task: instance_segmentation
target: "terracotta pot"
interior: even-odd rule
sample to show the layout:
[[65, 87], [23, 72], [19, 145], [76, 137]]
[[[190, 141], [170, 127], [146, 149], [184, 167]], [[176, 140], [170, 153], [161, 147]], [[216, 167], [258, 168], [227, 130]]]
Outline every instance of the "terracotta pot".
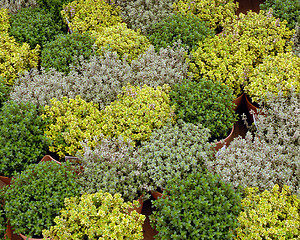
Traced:
[[8, 219], [8, 223], [6, 231], [5, 237], [8, 237], [8, 239], [13, 240], [22, 240], [21, 236], [17, 234], [14, 234], [13, 230], [9, 222], [9, 221]]
[[12, 178], [1, 176], [0, 177], [0, 181], [2, 181], [5, 185], [9, 185], [12, 179]]
[[42, 240], [45, 238], [29, 238], [22, 234], [20, 234], [21, 239], [26, 240]]
[[237, 98], [233, 100], [233, 102], [236, 106], [233, 107], [234, 111], [236, 112], [238, 108], [241, 104], [243, 99], [245, 98], [245, 94], [244, 93]]
[[144, 200], [143, 202], [143, 195], [138, 198], [140, 199], [137, 199], [140, 205], [139, 207], [130, 209], [129, 208], [129, 212], [134, 211], [134, 210], [139, 213], [141, 214], [142, 212]]
[[59, 164], [60, 166], [61, 164], [62, 163], [58, 161], [53, 158], [49, 155], [45, 155], [41, 160], [40, 162], [44, 162], [53, 161]]
[[156, 201], [157, 199], [162, 197], [163, 195], [163, 194], [157, 191], [151, 191], [151, 194]]

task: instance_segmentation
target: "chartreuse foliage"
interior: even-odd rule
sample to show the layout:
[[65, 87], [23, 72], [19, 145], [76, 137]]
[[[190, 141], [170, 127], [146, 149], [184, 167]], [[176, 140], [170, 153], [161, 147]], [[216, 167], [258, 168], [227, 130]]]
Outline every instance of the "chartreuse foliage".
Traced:
[[137, 32], [131, 29], [129, 29], [125, 23], [120, 23], [103, 29], [103, 31], [95, 35], [96, 39], [95, 43], [99, 49], [98, 53], [102, 53], [107, 50], [116, 51], [121, 58], [126, 54], [127, 56], [127, 60], [130, 62], [138, 57], [138, 56], [146, 51], [150, 45], [150, 43], [146, 36], [142, 35], [139, 30]]
[[88, 31], [100, 33], [105, 27], [109, 27], [116, 24], [121, 22], [121, 18], [119, 15], [120, 9], [113, 4], [109, 4], [107, 0], [75, 0], [64, 6], [61, 12], [62, 17], [63, 16], [64, 20], [68, 19], [69, 23], [67, 22], [72, 31], [77, 31], [81, 33]]
[[71, 34], [60, 34], [55, 36], [55, 40], [47, 43], [41, 53], [41, 66], [48, 72], [50, 68], [54, 68], [58, 71], [66, 73], [70, 73], [70, 65], [77, 66], [79, 63], [79, 59], [80, 55], [83, 59], [89, 59], [91, 56], [96, 54], [93, 46], [94, 46], [95, 39], [88, 33], [78, 34], [80, 33], [75, 33]]
[[224, 183], [219, 176], [206, 172], [198, 172], [196, 173], [191, 173], [185, 178], [174, 178], [168, 182], [163, 193], [164, 197], [152, 202], [156, 210], [150, 217], [151, 224], [158, 232], [154, 239], [166, 240], [169, 239], [188, 239], [192, 240], [205, 239], [233, 239], [234, 235], [234, 229], [238, 226], [237, 219], [241, 209], [241, 198], [240, 193], [234, 191], [230, 184]]
[[289, 23], [287, 25], [290, 29], [294, 29], [295, 27], [296, 22], [300, 22], [300, 0], [267, 0], [260, 4], [260, 9], [267, 11], [271, 8], [272, 8], [274, 15], [276, 18], [280, 18], [281, 20], [285, 20]]
[[32, 164], [24, 171], [16, 175], [12, 180], [11, 185], [2, 189], [5, 201], [4, 210], [6, 215], [9, 220], [16, 234], [22, 233], [28, 237], [41, 237], [43, 229], [48, 229], [54, 224], [53, 220], [59, 213], [64, 204], [64, 198], [71, 197], [79, 195], [79, 188], [75, 181], [75, 174], [71, 169], [70, 164], [63, 163], [62, 165], [52, 161], [50, 162], [42, 162], [38, 164]]
[[44, 131], [45, 124], [43, 120], [40, 116], [40, 112], [37, 107], [37, 106], [29, 102], [19, 104], [12, 101], [8, 101], [3, 104], [0, 113], [0, 160], [1, 158], [0, 167], [0, 174], [5, 176], [10, 177], [16, 174], [16, 172], [21, 172], [29, 165], [38, 161], [44, 156], [47, 150], [48, 142], [44, 135]]
[[129, 137], [132, 141], [132, 145], [147, 140], [151, 136], [153, 129], [162, 127], [170, 117], [174, 121], [174, 106], [170, 106], [169, 92], [171, 88], [167, 85], [162, 86], [164, 87], [159, 86], [155, 89], [145, 85], [142, 88], [133, 86], [128, 83], [127, 87], [123, 87], [123, 91], [122, 94], [118, 95], [118, 99], [113, 102], [103, 110], [101, 112], [101, 130], [104, 136], [115, 137], [122, 136], [126, 142]]
[[196, 80], [205, 77], [214, 81], [221, 81], [233, 89], [236, 96], [242, 93], [243, 89], [248, 83], [248, 79], [254, 70], [263, 60], [267, 55], [275, 56], [281, 53], [291, 51], [291, 44], [290, 39], [294, 31], [286, 28], [286, 21], [280, 22], [279, 19], [274, 18], [270, 12], [269, 13], [262, 11], [258, 14], [250, 11], [247, 15], [241, 14], [236, 18], [232, 24], [226, 26], [224, 32], [220, 35], [216, 36], [212, 39], [207, 39], [199, 43], [199, 47], [193, 54], [193, 60], [190, 65], [190, 69]]
[[160, 51], [160, 48], [165, 48], [172, 45], [176, 42], [180, 40], [182, 47], [188, 47], [190, 51], [196, 49], [199, 41], [203, 41], [207, 37], [211, 37], [214, 35], [214, 31], [208, 27], [207, 22], [204, 22], [195, 16], [190, 14], [186, 15], [174, 14], [159, 22], [152, 26], [151, 34], [148, 37], [150, 41], [155, 47], [156, 51]]
[[100, 120], [100, 113], [97, 105], [92, 102], [86, 102], [79, 95], [74, 99], [69, 99], [64, 96], [60, 102], [55, 98], [50, 100], [51, 104], [45, 106], [44, 112], [42, 116], [43, 119], [48, 119], [49, 121], [44, 132], [47, 138], [51, 140], [51, 145], [49, 146], [49, 150], [57, 153], [62, 158], [66, 155], [74, 155], [82, 149], [80, 142], [86, 139], [90, 140], [88, 145], [91, 146], [94, 144], [93, 137], [97, 136], [101, 133], [99, 124]]
[[9, 23], [9, 15], [7, 9], [0, 9], [0, 76], [4, 77], [9, 85], [13, 85], [15, 78], [17, 78], [18, 74], [24, 71], [32, 68], [37, 67], [38, 63], [39, 53], [40, 46], [38, 44], [34, 50], [30, 50], [30, 46], [26, 43], [19, 45], [14, 38], [9, 35], [8, 31], [10, 26]]
[[233, 98], [234, 100], [233, 92], [230, 88], [222, 83], [213, 81], [206, 79], [200, 79], [199, 82], [195, 82], [188, 80], [181, 84], [176, 84], [170, 93], [171, 99], [171, 103], [175, 105], [176, 109], [175, 112], [177, 117], [182, 119], [186, 122], [190, 122], [195, 124], [199, 123], [204, 127], [210, 129], [212, 139], [213, 138], [221, 138], [226, 136], [236, 120], [236, 116], [233, 109]]
[[293, 86], [296, 92], [300, 91], [300, 58], [296, 56], [289, 52], [289, 53], [280, 54], [277, 56], [267, 56], [260, 65], [255, 68], [253, 73], [249, 78], [249, 85], [245, 86], [245, 92], [251, 97], [253, 101], [259, 102], [265, 100], [267, 93], [277, 94], [281, 90], [285, 96]]
[[242, 211], [238, 218], [239, 226], [236, 230], [236, 239], [250, 240], [254, 240], [272, 239], [276, 240], [283, 239], [299, 239], [300, 235], [299, 225], [300, 226], [299, 204], [300, 200], [296, 195], [292, 195], [288, 186], [284, 185], [281, 190], [278, 185], [275, 185], [270, 193], [267, 190], [262, 193], [258, 194], [258, 188], [246, 188], [246, 197], [242, 201]]
[[53, 18], [52, 14], [45, 10], [40, 8], [24, 8], [19, 10], [16, 14], [11, 16], [10, 21], [10, 25], [9, 34], [15, 38], [17, 42], [21, 44], [25, 42], [29, 44], [32, 50], [34, 49], [38, 43], [42, 47], [48, 42], [54, 40], [54, 36], [62, 32], [62, 26], [56, 23]]
[[224, 26], [232, 21], [235, 15], [235, 11], [236, 11], [238, 7], [238, 3], [233, 0], [180, 0], [173, 4], [175, 11], [185, 15], [190, 13], [195, 15], [202, 21], [207, 21], [212, 29], [217, 29], [221, 30]]
[[94, 240], [101, 239], [113, 239], [117, 240], [121, 239], [136, 240], [143, 240], [143, 230], [142, 226], [145, 220], [145, 216], [134, 211], [129, 213], [128, 209], [137, 205], [138, 201], [128, 202], [124, 202], [120, 194], [111, 195], [111, 194], [100, 190], [100, 191], [94, 194], [84, 194], [80, 197], [65, 198], [65, 205], [58, 216], [54, 219], [56, 225], [51, 226], [50, 230], [44, 230], [43, 233], [44, 238], [48, 238], [60, 240], [67, 239], [73, 240], [84, 239]]

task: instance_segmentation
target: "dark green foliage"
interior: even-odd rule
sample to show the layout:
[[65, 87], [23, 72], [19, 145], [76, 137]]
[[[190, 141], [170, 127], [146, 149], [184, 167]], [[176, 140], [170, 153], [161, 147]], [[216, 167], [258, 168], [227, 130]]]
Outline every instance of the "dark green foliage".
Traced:
[[193, 15], [185, 15], [175, 14], [168, 17], [164, 20], [153, 25], [152, 24], [152, 29], [149, 39], [155, 47], [156, 51], [159, 51], [160, 48], [165, 48], [169, 46], [172, 46], [174, 42], [180, 41], [182, 46], [186, 48], [187, 47], [191, 50], [196, 49], [199, 41], [203, 41], [206, 37], [210, 37], [214, 35], [214, 30], [210, 29], [207, 23], [201, 20], [197, 17]]
[[233, 231], [237, 226], [237, 218], [241, 210], [241, 197], [239, 192], [235, 192], [231, 185], [223, 183], [218, 175], [213, 175], [207, 172], [201, 173], [190, 173], [185, 179], [177, 178], [170, 180], [167, 184], [163, 194], [168, 196], [159, 199], [152, 202], [156, 210], [150, 217], [152, 226], [159, 232], [154, 239], [166, 240], [164, 239], [187, 239], [191, 240], [208, 239], [233, 239]]
[[[1, 203], [3, 202], [1, 201], [0, 202], [0, 239], [2, 240], [6, 230], [6, 224], [7, 226], [6, 218], [4, 213], [3, 208]], [[0, 199], [1, 200], [1, 197]]]
[[70, 64], [78, 65], [79, 61], [78, 57], [82, 55], [84, 59], [91, 58], [89, 57], [96, 54], [93, 48], [94, 43], [95, 39], [91, 37], [88, 33], [81, 34], [77, 33], [72, 34], [60, 34], [56, 36], [54, 41], [47, 43], [41, 53], [41, 66], [48, 70], [51, 68], [55, 68], [57, 70], [61, 72], [68, 73], [70, 72]]
[[54, 21], [52, 14], [43, 9], [39, 8], [24, 8], [19, 10], [17, 14], [11, 16], [10, 21], [10, 27], [9, 31], [10, 35], [14, 36], [17, 42], [21, 44], [21, 43], [26, 42], [30, 45], [33, 50], [38, 43], [42, 47], [48, 42], [54, 40], [54, 36], [58, 34], [62, 31], [62, 26]]
[[3, 103], [7, 101], [9, 98], [10, 92], [10, 88], [5, 82], [4, 78], [0, 77], [0, 108], [2, 107]]
[[69, 197], [78, 196], [79, 189], [75, 181], [75, 173], [71, 169], [70, 164], [64, 163], [61, 165], [55, 162], [42, 162], [42, 163], [30, 165], [27, 169], [13, 178], [11, 185], [3, 189], [5, 202], [4, 210], [7, 217], [10, 221], [12, 227], [17, 234], [21, 233], [29, 237], [31, 236], [38, 237], [42, 236], [42, 229], [49, 229], [54, 223], [54, 218], [58, 215], [60, 210], [64, 205], [64, 198]]
[[273, 9], [273, 13], [274, 17], [279, 18], [280, 18], [281, 21], [285, 20], [289, 23], [287, 25], [290, 29], [294, 29], [295, 27], [296, 22], [300, 22], [300, 0], [267, 0], [262, 4], [260, 4], [260, 8], [267, 11], [271, 8]]
[[225, 85], [218, 82], [214, 82], [210, 80], [202, 79], [200, 81], [196, 82], [188, 80], [181, 84], [176, 84], [170, 93], [171, 99], [171, 103], [175, 104], [176, 108], [175, 112], [177, 117], [182, 119], [187, 122], [198, 123], [211, 130], [212, 138], [220, 138], [226, 136], [228, 132], [232, 127], [237, 118], [233, 108], [233, 93], [231, 89]]
[[18, 104], [12, 101], [4, 103], [0, 112], [0, 160], [1, 158], [0, 167], [0, 174], [8, 177], [12, 176], [17, 172], [24, 170], [29, 164], [37, 162], [46, 153], [47, 145], [46, 137], [44, 135], [43, 128], [45, 123], [43, 121], [36, 106], [30, 102]]

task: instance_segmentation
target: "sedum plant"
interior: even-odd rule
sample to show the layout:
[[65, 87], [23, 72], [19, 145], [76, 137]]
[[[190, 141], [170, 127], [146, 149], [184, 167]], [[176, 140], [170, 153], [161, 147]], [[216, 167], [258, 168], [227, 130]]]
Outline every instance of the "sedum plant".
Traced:
[[180, 83], [187, 75], [188, 69], [183, 48], [171, 48], [161, 49], [159, 53], [156, 53], [153, 46], [130, 64], [124, 60], [120, 60], [116, 52], [105, 52], [103, 56], [91, 56], [90, 60], [79, 59], [79, 64], [75, 66], [71, 66], [70, 74], [64, 74], [53, 69], [46, 71], [43, 68], [41, 71], [35, 70], [26, 73], [18, 79], [12, 89], [10, 96], [13, 100], [19, 103], [29, 101], [39, 106], [50, 105], [50, 99], [55, 98], [59, 100], [63, 97], [74, 98], [78, 95], [87, 102], [93, 101], [94, 103], [98, 104], [101, 110], [117, 99], [117, 95], [122, 93], [122, 89], [129, 81], [132, 85], [141, 87], [145, 84], [154, 88], [168, 84], [172, 87], [176, 83]]
[[300, 200], [296, 195], [292, 195], [289, 187], [285, 185], [281, 188], [276, 184], [271, 191], [265, 191], [261, 193], [258, 193], [258, 189], [252, 188], [246, 188], [246, 197], [242, 199], [242, 210], [238, 218], [239, 227], [235, 229], [236, 239], [279, 239], [298, 239], [300, 235], [299, 226], [300, 226], [299, 205]]
[[37, 45], [35, 49], [31, 50], [29, 45], [26, 43], [20, 45], [16, 42], [15, 38], [10, 36], [8, 32], [10, 26], [9, 21], [10, 16], [7, 9], [0, 9], [0, 77], [4, 77], [6, 82], [10, 85], [14, 85], [14, 81], [18, 76], [18, 74], [35, 67], [37, 67], [38, 63], [40, 45]]
[[296, 23], [295, 29], [295, 33], [291, 39], [291, 40], [293, 43], [293, 54], [294, 54], [299, 57], [300, 57], [300, 22], [298, 23]]
[[186, 123], [179, 119], [176, 125], [174, 125], [170, 122], [161, 128], [153, 131], [152, 135], [148, 141], [142, 142], [134, 157], [138, 159], [142, 166], [143, 178], [148, 180], [145, 184], [146, 190], [151, 191], [153, 190], [164, 189], [168, 181], [176, 177], [185, 178], [188, 173], [202, 171], [205, 162], [209, 160], [212, 156], [212, 149], [210, 144], [208, 141], [210, 136], [208, 128], [204, 128], [200, 125], [195, 125], [191, 123]]
[[150, 45], [149, 40], [138, 31], [137, 32], [131, 29], [129, 29], [125, 23], [120, 23], [106, 28], [100, 33], [95, 34], [96, 38], [96, 42], [95, 43], [99, 49], [98, 51], [101, 55], [104, 51], [108, 50], [112, 51], [116, 51], [120, 57], [125, 57], [124, 55], [128, 56], [126, 59], [130, 62], [138, 57], [138, 56], [146, 51]]
[[296, 91], [300, 91], [300, 58], [294, 55], [290, 52], [286, 53], [283, 53], [276, 56], [267, 56], [260, 65], [257, 66], [249, 78], [249, 84], [245, 88], [245, 92], [250, 96], [253, 101], [257, 102], [264, 101], [266, 97], [267, 93], [271, 93], [276, 94], [281, 90], [284, 95], [288, 94], [290, 88], [293, 87]]
[[115, 6], [112, 1], [100, 0], [76, 0], [72, 1], [63, 7], [61, 14], [67, 24], [72, 31], [78, 31], [79, 33], [83, 33], [88, 31], [93, 32], [99, 33], [103, 31], [103, 28], [111, 26], [121, 22], [120, 11], [119, 7]]
[[53, 18], [52, 14], [41, 8], [25, 8], [19, 10], [17, 14], [10, 16], [10, 25], [9, 34], [14, 37], [19, 44], [26, 42], [30, 45], [31, 49], [34, 49], [38, 43], [42, 48], [48, 42], [54, 40], [54, 36], [62, 31], [62, 27], [55, 22]]
[[0, 166], [0, 175], [11, 177], [27, 168], [31, 164], [35, 163], [41, 159], [46, 153], [48, 146], [48, 142], [44, 134], [45, 123], [41, 117], [39, 109], [33, 104], [29, 102], [18, 104], [12, 101], [6, 101], [3, 105], [0, 111], [0, 157], [1, 161]]
[[43, 229], [48, 229], [54, 224], [53, 220], [59, 213], [64, 204], [64, 198], [69, 197], [77, 196], [79, 192], [78, 186], [75, 182], [75, 175], [71, 169], [70, 164], [60, 164], [50, 161], [52, 162], [42, 162], [38, 164], [32, 164], [24, 171], [16, 175], [12, 180], [11, 185], [2, 189], [5, 202], [4, 208], [5, 214], [9, 220], [15, 234], [22, 234], [28, 237], [41, 237]]
[[289, 23], [287, 25], [290, 29], [294, 29], [295, 27], [296, 22], [300, 22], [300, 1], [298, 0], [267, 0], [260, 4], [260, 9], [267, 11], [271, 8], [272, 8], [274, 15], [276, 18], [280, 18], [281, 20], [285, 20]]
[[175, 1], [174, 6], [174, 10], [182, 14], [192, 14], [198, 17], [202, 21], [207, 21], [212, 29], [216, 29], [218, 31], [223, 30], [221, 29], [234, 19], [235, 13], [238, 8], [239, 3], [232, 0], [178, 0], [180, 1]]
[[153, 25], [152, 26], [151, 34], [148, 37], [150, 41], [155, 47], [156, 51], [160, 51], [160, 48], [165, 48], [172, 45], [178, 41], [182, 42], [181, 43], [182, 47], [187, 48], [191, 51], [196, 49], [198, 45], [198, 42], [202, 41], [206, 38], [212, 37], [214, 35], [214, 31], [208, 27], [207, 22], [204, 22], [195, 16], [190, 14], [188, 15], [174, 14]]
[[135, 153], [135, 149], [130, 145], [130, 141], [126, 142], [120, 137], [111, 139], [100, 136], [97, 140], [96, 146], [92, 149], [88, 146], [86, 142], [83, 143], [83, 154], [79, 158], [84, 171], [79, 175], [77, 180], [82, 189], [80, 193], [95, 193], [101, 191], [108, 192], [112, 194], [120, 193], [125, 201], [130, 201], [137, 200], [142, 194], [146, 194], [143, 188], [145, 179], [142, 178], [142, 171], [140, 161], [133, 157]]
[[204, 127], [209, 129], [213, 139], [225, 137], [232, 128], [234, 123], [237, 119], [237, 116], [234, 111], [233, 96], [233, 91], [227, 86], [221, 83], [212, 81], [207, 79], [201, 79], [197, 82], [187, 80], [180, 84], [176, 84], [170, 93], [171, 103], [175, 105], [175, 113], [178, 118], [182, 119], [186, 122], [190, 122], [194, 124], [200, 123]]
[[126, 142], [129, 138], [132, 140], [131, 144], [134, 145], [138, 144], [142, 141], [148, 140], [154, 129], [162, 127], [166, 123], [168, 119], [174, 120], [174, 107], [170, 105], [169, 93], [170, 88], [167, 84], [162, 87], [159, 86], [155, 89], [145, 85], [142, 88], [133, 86], [129, 84], [122, 89], [122, 93], [118, 95], [118, 99], [101, 111], [101, 131], [105, 137], [115, 137], [122, 136]]
[[0, 3], [0, 10], [1, 8], [5, 9], [4, 8], [8, 9], [9, 13], [12, 14], [16, 14], [19, 10], [23, 8], [36, 7], [38, 6], [36, 0], [2, 0]]
[[174, 0], [162, 0], [158, 1], [154, 0], [115, 0], [117, 5], [121, 6], [121, 15], [124, 22], [127, 23], [129, 28], [136, 30], [140, 29], [142, 34], [146, 35], [151, 33], [151, 26], [156, 23], [158, 23], [163, 20], [167, 17], [173, 14], [173, 8], [172, 3], [173, 5]]
[[41, 53], [41, 66], [48, 71], [52, 68], [54, 68], [58, 71], [66, 73], [70, 73], [70, 64], [77, 66], [79, 63], [78, 57], [83, 56], [84, 59], [88, 59], [92, 56], [96, 54], [94, 46], [95, 40], [89, 33], [80, 34], [78, 33], [74, 33], [72, 34], [60, 34], [55, 36], [55, 40], [47, 43], [43, 49]]
[[137, 204], [137, 201], [131, 202], [126, 202], [122, 199], [120, 194], [111, 195], [111, 194], [100, 190], [100, 191], [94, 194], [84, 194], [80, 197], [65, 198], [65, 205], [58, 216], [54, 219], [55, 224], [48, 230], [44, 230], [43, 233], [44, 238], [48, 238], [60, 240], [66, 239], [70, 239], [74, 240], [79, 239], [88, 239], [92, 240], [101, 239], [127, 239], [136, 240], [143, 239], [143, 230], [142, 226], [145, 220], [145, 216], [134, 211], [129, 213], [127, 210]]
[[94, 144], [93, 137], [101, 134], [99, 122], [100, 123], [101, 116], [97, 105], [92, 102], [85, 102], [79, 95], [74, 99], [68, 99], [67, 97], [63, 97], [61, 101], [54, 98], [50, 100], [51, 104], [45, 106], [42, 117], [43, 119], [48, 120], [44, 133], [51, 142], [49, 150], [58, 154], [61, 159], [66, 155], [74, 156], [79, 151], [83, 151], [80, 142], [86, 139], [91, 140], [88, 145], [91, 146]]
[[150, 217], [151, 224], [158, 232], [154, 239], [189, 239], [193, 240], [204, 239], [234, 239], [234, 230], [238, 225], [237, 218], [241, 209], [241, 197], [239, 192], [234, 191], [231, 185], [223, 182], [219, 176], [211, 174], [206, 172], [194, 172], [189, 174], [184, 178], [177, 177], [168, 181], [162, 197], [152, 202], [156, 210]]
[[199, 43], [199, 47], [193, 54], [193, 59], [190, 65], [190, 71], [194, 74], [194, 78], [197, 80], [203, 77], [208, 78], [214, 81], [221, 81], [233, 89], [236, 96], [242, 93], [244, 87], [248, 85], [248, 78], [253, 72], [255, 67], [262, 63], [264, 58], [270, 55], [275, 56], [282, 53], [291, 51], [291, 45], [290, 38], [294, 32], [286, 27], [286, 21], [281, 22], [273, 17], [271, 12], [260, 11], [259, 14], [249, 11], [247, 15], [241, 14], [236, 18], [232, 24], [227, 25], [223, 33], [214, 37], [213, 39], [207, 39], [203, 42]]
[[276, 183], [280, 186], [286, 185], [290, 186], [291, 191], [299, 196], [299, 179], [298, 172], [300, 168], [300, 129], [299, 131], [300, 121], [299, 115], [300, 111], [300, 97], [299, 92], [297, 93], [290, 91], [288, 95], [284, 97], [282, 91], [275, 95], [269, 95], [263, 109], [259, 115], [255, 115], [256, 125], [256, 130], [254, 133], [248, 132], [244, 140], [240, 137], [233, 139], [228, 147], [224, 150], [220, 150], [213, 161], [208, 161], [206, 166], [208, 170], [221, 176], [224, 181], [230, 183], [236, 188], [239, 186], [244, 187], [257, 187], [261, 192], [265, 190], [271, 190]]

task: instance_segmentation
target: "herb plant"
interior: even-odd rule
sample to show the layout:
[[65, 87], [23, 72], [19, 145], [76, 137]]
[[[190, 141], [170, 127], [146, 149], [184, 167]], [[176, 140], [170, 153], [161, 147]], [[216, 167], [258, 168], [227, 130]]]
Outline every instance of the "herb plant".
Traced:
[[174, 104], [176, 108], [175, 112], [177, 117], [182, 119], [186, 122], [190, 122], [195, 124], [200, 123], [204, 127], [210, 129], [211, 137], [214, 138], [220, 138], [225, 137], [232, 127], [237, 118], [237, 117], [233, 109], [233, 91], [227, 86], [221, 83], [212, 81], [207, 79], [201, 79], [197, 82], [187, 80], [181, 84], [176, 84], [170, 93], [171, 99], [171, 104]]
[[0, 109], [4, 103], [5, 102], [10, 99], [9, 94], [10, 96], [11, 87], [6, 84], [4, 78], [0, 77]]
[[161, 128], [154, 131], [153, 132], [149, 140], [142, 142], [135, 155], [135, 156], [142, 165], [143, 179], [148, 179], [145, 186], [148, 191], [161, 189], [165, 188], [167, 181], [177, 177], [183, 178], [188, 174], [195, 171], [196, 172], [203, 170], [204, 163], [212, 157], [212, 149], [208, 140], [210, 136], [208, 129], [204, 128], [200, 125], [195, 125], [191, 123], [186, 123], [179, 119], [177, 124], [173, 126], [173, 124], [169, 122]]
[[64, 198], [71, 197], [79, 195], [79, 189], [75, 181], [75, 173], [71, 169], [70, 164], [64, 163], [60, 165], [55, 162], [41, 162], [41, 163], [28, 166], [28, 168], [22, 172], [18, 174], [13, 178], [10, 186], [6, 186], [3, 190], [5, 203], [4, 208], [5, 213], [15, 233], [19, 234], [21, 233], [28, 237], [41, 237], [43, 229], [48, 229], [54, 224], [53, 220], [59, 213], [64, 204]]
[[96, 50], [94, 47], [95, 39], [89, 35], [89, 33], [80, 34], [78, 33], [71, 34], [60, 34], [55, 36], [55, 40], [47, 43], [41, 53], [41, 66], [47, 70], [50, 70], [50, 68], [54, 68], [59, 71], [66, 73], [70, 73], [70, 64], [75, 65], [79, 64], [78, 58], [82, 55], [84, 59], [89, 59], [91, 56], [96, 54]]
[[300, 232], [298, 227], [300, 223], [299, 207], [300, 200], [296, 195], [292, 195], [289, 187], [285, 185], [281, 188], [276, 184], [271, 191], [265, 191], [259, 194], [258, 189], [252, 188], [246, 188], [246, 197], [242, 201], [242, 210], [238, 218], [239, 227], [235, 229], [236, 235], [236, 239], [298, 239], [300, 235]]
[[44, 230], [43, 233], [44, 238], [59, 239], [88, 239], [92, 240], [101, 239], [118, 239], [141, 240], [143, 239], [143, 230], [142, 226], [145, 220], [145, 216], [134, 211], [129, 213], [128, 209], [139, 203], [137, 201], [131, 202], [124, 202], [120, 194], [111, 195], [111, 194], [100, 190], [100, 191], [94, 194], [84, 194], [80, 197], [65, 198], [65, 205], [58, 216], [54, 219], [55, 225], [51, 226], [50, 230]]
[[36, 7], [38, 6], [36, 0], [20, 0], [16, 1], [8, 0], [2, 0], [0, 3], [0, 10], [1, 8], [4, 9], [4, 8], [8, 9], [9, 13], [12, 14], [16, 14], [19, 10], [23, 8]]
[[82, 188], [81, 193], [95, 193], [101, 190], [113, 194], [120, 193], [125, 201], [130, 201], [137, 200], [143, 193], [145, 197], [145, 191], [143, 188], [144, 179], [142, 177], [142, 172], [140, 161], [133, 157], [135, 152], [134, 148], [130, 145], [130, 141], [125, 143], [122, 137], [115, 139], [105, 138], [101, 135], [97, 140], [97, 144], [92, 150], [85, 141], [83, 144], [83, 154], [79, 157], [83, 171], [78, 177], [77, 181]]
[[29, 44], [32, 50], [34, 49], [38, 43], [42, 48], [48, 42], [54, 40], [54, 36], [62, 31], [62, 26], [58, 25], [53, 19], [52, 14], [43, 9], [39, 8], [25, 8], [19, 10], [16, 14], [11, 16], [10, 21], [10, 25], [9, 34], [15, 38], [17, 42], [21, 44], [25, 42]]
[[48, 142], [44, 134], [45, 123], [40, 116], [40, 111], [35, 105], [29, 102], [27, 103], [22, 103], [18, 104], [12, 101], [8, 101], [3, 104], [0, 113], [0, 157], [1, 161], [0, 166], [0, 174], [9, 177], [13, 176], [18, 172], [23, 171], [29, 164], [36, 163], [47, 152]]
[[295, 29], [295, 33], [292, 38], [291, 40], [293, 43], [293, 54], [297, 55], [296, 56], [300, 57], [300, 22], [298, 23], [296, 23]]
[[234, 239], [234, 230], [238, 225], [237, 218], [241, 209], [241, 198], [240, 193], [234, 191], [230, 184], [223, 183], [219, 176], [204, 172], [194, 172], [189, 174], [184, 178], [177, 177], [168, 182], [163, 193], [164, 197], [158, 199], [152, 202], [156, 210], [150, 217], [151, 225], [157, 229], [158, 233], [154, 239], [192, 239], [196, 240], [201, 239]]
[[214, 31], [210, 29], [207, 23], [202, 21], [194, 15], [188, 14], [190, 15], [173, 14], [165, 19], [153, 25], [152, 26], [151, 34], [148, 37], [150, 41], [155, 47], [156, 51], [160, 51], [160, 48], [165, 48], [168, 46], [172, 46], [174, 42], [180, 41], [183, 48], [187, 48], [191, 51], [196, 49], [199, 41], [202, 41], [206, 38], [212, 37], [214, 35]]

